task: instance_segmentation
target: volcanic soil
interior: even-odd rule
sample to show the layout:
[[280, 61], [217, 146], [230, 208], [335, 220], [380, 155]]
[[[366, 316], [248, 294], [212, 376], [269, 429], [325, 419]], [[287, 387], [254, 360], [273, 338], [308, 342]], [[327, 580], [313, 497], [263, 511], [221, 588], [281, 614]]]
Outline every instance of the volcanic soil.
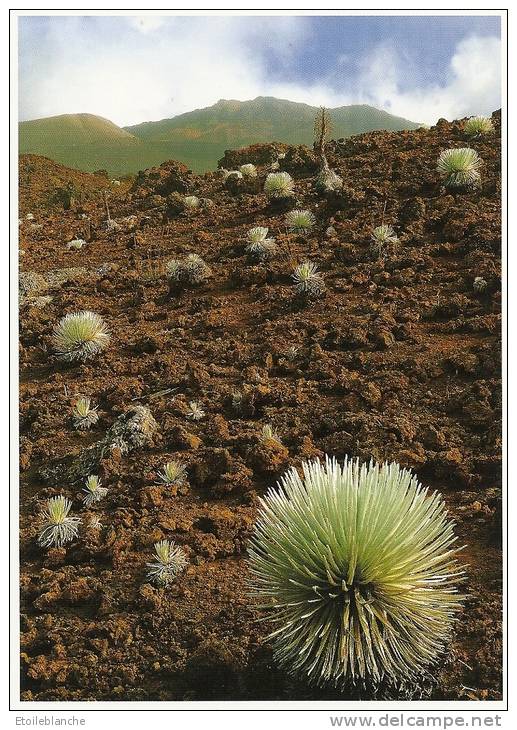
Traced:
[[[347, 699], [336, 690], [312, 688], [276, 669], [260, 615], [247, 594], [246, 547], [260, 495], [290, 466], [323, 454], [395, 461], [415, 470], [423, 484], [442, 492], [457, 528], [467, 575], [465, 605], [454, 641], [425, 697], [454, 700], [502, 698], [501, 428], [500, 117], [495, 113], [495, 134], [469, 142], [483, 160], [481, 188], [468, 192], [447, 193], [437, 177], [436, 162], [441, 150], [467, 144], [460, 122], [407, 132], [377, 132], [328, 143], [329, 164], [344, 180], [343, 193], [325, 199], [314, 193], [315, 157], [309, 148], [263, 145], [226, 153], [222, 167], [254, 162], [260, 171], [257, 183], [225, 183], [218, 172], [197, 176], [173, 161], [116, 185], [105, 178], [60, 167], [57, 188], [72, 182], [76, 193], [67, 211], [51, 190], [55, 163], [33, 156], [20, 158], [20, 252], [21, 674], [23, 700], [231, 700]], [[99, 474], [109, 493], [95, 510], [85, 510], [80, 500], [81, 483], [43, 477], [55, 463], [69, 461], [102, 437], [121, 414], [136, 405], [148, 406], [159, 427], [151, 445], [125, 455], [116, 449], [101, 462]], [[52, 328], [67, 313], [85, 309], [100, 313], [112, 333], [109, 349], [87, 364], [66, 366], [54, 359], [51, 343]], [[270, 204], [261, 190], [272, 159], [283, 149], [280, 165], [295, 179], [297, 206], [313, 211], [317, 224], [308, 236], [287, 235], [283, 210]], [[67, 547], [43, 550], [36, 545], [42, 503], [57, 493], [73, 499], [73, 513], [84, 519], [79, 539]], [[152, 560], [153, 542], [165, 538], [179, 542], [189, 558], [188, 568], [167, 590], [146, 583], [146, 563]], [[194, 252], [204, 257], [213, 275], [198, 288], [170, 294], [165, 269], [168, 260]], [[297, 264], [308, 259], [317, 263], [327, 285], [324, 297], [305, 304], [295, 297], [291, 274]], [[250, 265], [244, 252], [246, 231], [253, 226], [267, 226], [279, 245], [279, 255], [266, 264]], [[90, 432], [73, 430], [71, 407], [79, 395], [91, 397], [101, 417]], [[157, 472], [172, 458], [188, 465], [188, 483], [176, 490], [157, 485]], [[383, 222], [393, 225], [400, 241], [379, 258], [371, 253], [370, 231]], [[178, 213], [178, 194], [210, 199], [201, 209]], [[263, 425], [273, 424], [283, 444], [260, 440]], [[199, 422], [188, 419], [189, 401], [198, 401], [206, 415]], [[102, 523], [99, 531], [85, 529], [93, 512]], [[77, 237], [87, 241], [78, 251], [66, 246]], [[480, 293], [472, 285], [477, 276], [487, 281]], [[104, 191], [114, 226], [108, 228]]]

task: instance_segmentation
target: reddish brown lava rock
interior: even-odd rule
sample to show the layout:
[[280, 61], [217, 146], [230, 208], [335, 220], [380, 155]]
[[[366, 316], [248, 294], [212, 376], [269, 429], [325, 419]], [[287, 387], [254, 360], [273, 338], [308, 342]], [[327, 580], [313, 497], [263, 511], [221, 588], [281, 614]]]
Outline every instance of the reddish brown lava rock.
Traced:
[[[431, 700], [501, 699], [501, 427], [500, 114], [494, 114], [495, 134], [474, 141], [483, 163], [480, 189], [446, 194], [436, 174], [436, 159], [445, 147], [466, 145], [461, 125], [446, 123], [406, 132], [374, 132], [327, 144], [328, 163], [343, 180], [343, 191], [330, 201], [316, 196], [313, 150], [285, 145], [261, 145], [226, 153], [223, 163], [228, 170], [249, 161], [258, 166], [258, 192], [229, 195], [219, 174], [194, 175], [173, 161], [140, 174], [137, 186], [126, 180], [110, 191], [110, 212], [121, 228], [108, 233], [101, 193], [107, 177], [66, 169], [38, 156], [20, 157], [20, 211], [34, 213], [38, 229], [22, 218], [20, 237], [22, 271], [43, 277], [50, 300], [40, 306], [22, 306], [20, 318], [21, 549], [22, 699], [36, 701], [267, 700], [352, 699], [352, 692], [310, 687], [275, 669], [265, 625], [248, 595], [245, 549], [259, 499], [286, 467], [323, 454], [398, 461], [413, 467], [424, 485], [442, 492], [466, 553], [469, 601], [450, 652], [459, 659], [437, 672]], [[137, 403], [149, 408], [158, 426], [151, 439], [129, 452], [104, 453], [98, 473], [110, 492], [94, 509], [101, 523], [97, 540], [86, 534], [88, 515], [74, 497], [81, 487], [56, 477], [43, 484], [39, 473], [59, 460], [72, 460], [102, 438], [124, 413]], [[63, 315], [79, 307], [101, 313], [111, 332], [111, 345], [93, 362], [69, 367], [48, 360], [52, 327]], [[310, 237], [285, 236], [283, 209], [270, 205], [262, 191], [263, 181], [280, 150], [294, 181], [297, 206], [312, 210], [317, 220]], [[79, 540], [64, 549], [43, 551], [35, 544], [40, 501], [59, 492], [73, 499], [72, 514], [85, 518]], [[157, 539], [173, 539], [188, 553], [189, 566], [166, 591], [146, 584], [145, 568]], [[210, 265], [212, 277], [196, 289], [169, 299], [165, 268], [169, 260], [196, 252]], [[302, 307], [292, 298], [293, 266], [307, 258], [316, 262], [325, 279], [326, 297]], [[251, 226], [265, 226], [278, 243], [279, 256], [264, 264], [249, 265], [243, 244]], [[172, 457], [188, 462], [189, 489], [175, 494], [153, 484], [157, 469]], [[81, 435], [68, 424], [71, 397], [90, 396], [102, 415], [94, 430]], [[400, 245], [379, 259], [370, 252], [371, 228], [383, 221], [395, 227]], [[85, 218], [51, 197], [70, 180], [83, 189]], [[265, 423], [275, 423], [285, 446], [257, 445], [257, 435]], [[186, 192], [214, 201], [213, 207], [185, 213], [183, 201]], [[206, 414], [200, 421], [186, 421], [187, 405], [198, 400]], [[69, 251], [64, 243], [78, 236], [92, 241], [87, 250]], [[489, 283], [484, 292], [475, 292], [472, 282], [480, 275]]]

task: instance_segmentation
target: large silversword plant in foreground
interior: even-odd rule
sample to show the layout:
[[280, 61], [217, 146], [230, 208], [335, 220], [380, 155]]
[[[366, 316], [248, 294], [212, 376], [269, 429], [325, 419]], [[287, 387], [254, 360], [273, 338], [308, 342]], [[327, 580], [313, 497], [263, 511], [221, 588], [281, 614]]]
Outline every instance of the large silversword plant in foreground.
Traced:
[[418, 682], [441, 657], [449, 640], [462, 599], [455, 584], [464, 576], [456, 559], [454, 524], [448, 517], [440, 495], [423, 488], [414, 475], [397, 464], [369, 465], [346, 459], [343, 465], [327, 457], [324, 465], [318, 460], [304, 464], [302, 479], [293, 467], [282, 478], [277, 489], [269, 489], [261, 504], [249, 550], [249, 565], [253, 592], [275, 629], [270, 635], [279, 665], [315, 683], [342, 686], [358, 683], [373, 687], [383, 684], [402, 686]]

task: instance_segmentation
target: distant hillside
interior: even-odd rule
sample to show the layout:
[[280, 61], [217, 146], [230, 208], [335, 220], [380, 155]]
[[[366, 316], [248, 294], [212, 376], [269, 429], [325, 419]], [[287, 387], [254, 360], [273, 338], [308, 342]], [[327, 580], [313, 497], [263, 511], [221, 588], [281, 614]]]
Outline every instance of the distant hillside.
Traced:
[[[279, 141], [294, 144], [312, 144], [314, 121], [318, 108], [304, 104], [268, 97], [258, 97], [252, 101], [221, 100], [211, 107], [197, 110], [157, 122], [149, 122], [125, 128], [141, 140], [163, 143], [167, 142], [200, 144], [209, 143], [244, 146], [258, 142]], [[381, 129], [391, 130], [414, 129], [420, 125], [366, 105], [353, 105], [330, 109], [333, 126], [332, 137], [338, 138]]]
[[23, 134], [19, 143], [28, 144], [38, 143], [42, 140], [47, 139], [50, 145], [50, 137], [55, 137], [54, 144], [71, 145], [96, 144], [137, 144], [138, 140], [133, 135], [106, 119], [90, 114], [80, 113], [82, 114], [68, 114], [22, 122], [19, 129]]
[[[135, 172], [171, 159], [182, 161], [198, 173], [215, 168], [218, 160], [227, 148], [245, 146], [255, 143], [276, 141], [294, 144], [312, 144], [314, 120], [318, 107], [269, 97], [259, 97], [251, 101], [221, 100], [214, 105], [157, 122], [147, 122], [122, 129], [106, 119], [88, 114], [64, 115], [19, 123], [20, 152], [45, 155], [68, 166], [88, 171], [106, 169], [112, 174]], [[333, 124], [332, 137], [339, 138], [381, 129], [391, 130], [416, 129], [418, 124], [366, 105], [351, 105], [330, 110]]]
[[77, 202], [83, 204], [93, 200], [101, 200], [101, 192], [107, 189], [119, 191], [123, 188], [112, 188], [108, 179], [102, 175], [97, 175], [69, 168], [46, 157], [30, 154], [21, 154], [19, 158], [19, 185], [20, 213], [33, 212], [39, 209], [46, 210], [55, 207], [63, 210], [64, 193], [70, 191]]
[[91, 172], [100, 169], [106, 169], [113, 173], [120, 173], [133, 170], [141, 163], [145, 164], [147, 157], [147, 150], [140, 140], [108, 120], [91, 114], [71, 114], [20, 122], [19, 127], [19, 154], [28, 153], [46, 156], [69, 167]]

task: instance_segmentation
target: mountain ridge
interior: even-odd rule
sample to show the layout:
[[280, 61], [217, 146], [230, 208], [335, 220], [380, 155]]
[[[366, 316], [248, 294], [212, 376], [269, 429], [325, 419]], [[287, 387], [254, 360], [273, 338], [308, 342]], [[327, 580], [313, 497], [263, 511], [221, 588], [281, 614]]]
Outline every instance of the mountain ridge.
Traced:
[[[221, 99], [212, 106], [199, 108], [170, 118], [121, 127], [102, 117], [86, 113], [60, 115], [19, 122], [19, 152], [46, 155], [63, 164], [85, 171], [104, 169], [115, 175], [130, 173], [156, 165], [168, 159], [182, 161], [198, 173], [217, 167], [217, 161], [228, 147], [242, 147], [259, 142], [283, 142], [291, 144], [312, 144], [314, 120], [318, 107], [273, 97], [260, 96], [250, 100]], [[370, 106], [359, 104], [329, 109], [333, 124], [333, 138], [340, 138], [371, 131], [414, 129], [421, 125]]]

